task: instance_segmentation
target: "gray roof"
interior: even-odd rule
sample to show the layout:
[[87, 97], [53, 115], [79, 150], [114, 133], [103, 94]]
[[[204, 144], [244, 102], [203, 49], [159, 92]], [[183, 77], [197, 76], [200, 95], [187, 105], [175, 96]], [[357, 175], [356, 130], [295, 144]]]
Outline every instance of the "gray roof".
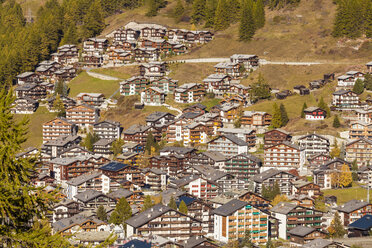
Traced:
[[290, 133], [282, 129], [277, 128], [277, 129], [270, 130], [266, 132], [265, 133], [265, 134], [270, 132], [277, 131], [278, 131], [285, 134], [290, 135]]
[[313, 133], [314, 134], [311, 134], [305, 135], [299, 138], [298, 140], [304, 139], [312, 136], [315, 136], [323, 140], [325, 140], [329, 142], [329, 139], [323, 136]]
[[226, 160], [230, 160], [234, 158], [234, 157], [243, 156], [246, 158], [251, 160], [257, 163], [262, 163], [262, 160], [260, 158], [248, 153], [242, 153], [237, 155], [236, 155], [232, 157], [231, 157], [228, 159]]
[[315, 239], [306, 244], [305, 244], [301, 247], [306, 248], [325, 248], [334, 243], [333, 241], [320, 238], [316, 238], [318, 239]]
[[349, 92], [351, 92], [351, 90], [339, 90], [337, 91], [336, 91], [332, 94], [335, 95], [341, 95], [345, 94]]
[[355, 199], [347, 202], [343, 205], [336, 208], [336, 210], [340, 211], [341, 212], [350, 213], [361, 208], [366, 206], [370, 204], [369, 203], [364, 201], [356, 200]]
[[291, 211], [297, 207], [297, 205], [292, 203], [286, 202], [280, 202], [269, 211], [282, 214], [287, 214]]
[[146, 131], [151, 128], [148, 126], [137, 124], [135, 124], [133, 125], [126, 130], [125, 129], [124, 134], [132, 134], [141, 133]]
[[179, 179], [175, 179], [171, 180], [172, 183], [178, 187], [182, 187], [195, 180], [199, 178], [199, 176], [195, 175], [189, 175], [191, 176], [186, 176]]
[[95, 190], [90, 189], [75, 195], [75, 197], [78, 201], [79, 200], [84, 203], [88, 202], [93, 199], [99, 196], [104, 195], [103, 193]]
[[162, 201], [164, 204], [168, 204], [170, 201], [171, 197], [173, 197], [175, 199], [179, 197], [180, 196], [187, 194], [186, 192], [182, 191], [179, 189], [172, 188], [168, 188], [157, 195], [157, 196], [161, 196], [162, 200]]
[[49, 141], [43, 145], [58, 146], [64, 146], [69, 143], [72, 142], [76, 141], [76, 140], [81, 138], [80, 136], [76, 135], [70, 135], [66, 136], [61, 136], [54, 140]]
[[294, 149], [302, 151], [300, 150], [304, 150], [304, 148], [299, 146], [299, 145], [296, 144], [288, 141], [284, 141], [278, 144], [272, 145], [271, 147], [265, 148], [267, 149], [273, 147], [278, 146], [282, 144], [283, 144]]
[[240, 134], [249, 134], [253, 131], [255, 130], [244, 128], [220, 128], [216, 131], [223, 133]]
[[155, 122], [164, 117], [168, 115], [173, 115], [167, 112], [164, 112], [156, 111], [152, 113], [146, 117], [146, 122]]
[[300, 188], [309, 184], [311, 184], [311, 182], [303, 180], [298, 180], [293, 182], [292, 181], [292, 185], [297, 188]]
[[36, 74], [33, 72], [24, 72], [16, 76], [18, 78], [23, 78]]
[[259, 174], [256, 174], [253, 178], [254, 181], [260, 183], [261, 183], [267, 179], [272, 177], [280, 173], [283, 173], [283, 171], [280, 171], [276, 169], [272, 168], [270, 169], [265, 171]]
[[301, 226], [296, 226], [296, 227], [292, 229], [287, 233], [298, 236], [303, 237], [315, 231], [317, 229], [311, 228], [313, 227]]
[[110, 145], [116, 140], [112, 139], [109, 139], [104, 138], [100, 139], [92, 145], [95, 146], [106, 146]]
[[169, 207], [161, 204], [157, 204], [151, 208], [144, 211], [132, 217], [126, 221], [127, 224], [136, 228], [138, 228], [144, 225], [150, 221], [158, 217], [171, 210], [176, 211]]
[[204, 242], [208, 241], [205, 237], [199, 236], [192, 236], [192, 237], [185, 241], [183, 247], [186, 248], [192, 248], [197, 247]]
[[164, 152], [172, 152], [183, 155], [194, 151], [195, 150], [194, 148], [180, 147], [168, 146], [170, 147], [165, 147], [160, 151], [161, 153]]
[[71, 179], [67, 181], [67, 184], [74, 186], [78, 186], [84, 183], [101, 175], [103, 173], [99, 172], [93, 172], [89, 173], [86, 173], [77, 177]]
[[117, 190], [107, 194], [108, 197], [115, 199], [120, 199], [124, 197], [125, 198], [129, 197], [129, 196], [133, 195], [133, 192], [129, 190], [122, 188], [120, 188]]
[[240, 146], [247, 146], [247, 143], [241, 139], [236, 136], [232, 134], [224, 134], [220, 136], [223, 137], [224, 137], [236, 144]]
[[206, 151], [201, 154], [203, 154], [213, 160], [217, 162], [224, 161], [226, 160], [226, 157], [224, 155], [217, 151]]
[[103, 125], [106, 126], [111, 126], [120, 127], [120, 122], [118, 122], [107, 120], [103, 120], [105, 121], [98, 122], [94, 124], [94, 127]]
[[215, 181], [227, 175], [228, 173], [209, 167], [211, 166], [199, 165], [191, 165], [191, 167], [198, 171], [200, 173], [208, 180]]
[[234, 199], [230, 201], [214, 210], [213, 213], [217, 215], [228, 216], [232, 214], [236, 211], [249, 204], [247, 202], [238, 200], [236, 199]]
[[93, 217], [94, 218], [88, 218], [82, 215], [78, 214], [69, 218], [65, 218], [58, 221], [52, 224], [53, 230], [58, 232], [66, 229], [71, 226], [75, 225], [79, 225], [89, 220], [93, 221], [99, 224], [105, 224], [105, 222], [104, 222]]
[[304, 112], [312, 112], [316, 110], [320, 109], [324, 111], [324, 110], [318, 107], [314, 106], [310, 107], [309, 107], [304, 110]]
[[130, 148], [128, 149], [134, 148], [139, 145], [139, 143], [133, 142], [129, 142], [125, 143], [122, 147], [123, 148]]

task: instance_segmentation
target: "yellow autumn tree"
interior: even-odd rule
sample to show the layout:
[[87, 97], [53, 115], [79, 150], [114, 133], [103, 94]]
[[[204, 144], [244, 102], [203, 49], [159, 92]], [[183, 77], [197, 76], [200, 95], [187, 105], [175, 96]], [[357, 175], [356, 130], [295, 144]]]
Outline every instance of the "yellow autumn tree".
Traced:
[[344, 188], [350, 186], [352, 183], [352, 172], [350, 170], [349, 166], [347, 164], [343, 164], [342, 166], [340, 175], [339, 180], [339, 185]]
[[331, 175], [331, 184], [332, 188], [339, 188], [340, 184], [339, 182], [340, 174], [339, 172], [333, 172]]
[[289, 202], [289, 200], [287, 196], [285, 195], [279, 195], [275, 196], [275, 197], [272, 202], [272, 205], [275, 206], [279, 203], [282, 202]]

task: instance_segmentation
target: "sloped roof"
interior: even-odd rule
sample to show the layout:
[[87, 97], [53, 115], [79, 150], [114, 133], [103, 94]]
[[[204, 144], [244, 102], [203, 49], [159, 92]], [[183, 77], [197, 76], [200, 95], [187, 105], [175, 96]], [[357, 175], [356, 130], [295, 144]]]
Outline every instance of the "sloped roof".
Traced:
[[236, 211], [249, 204], [247, 202], [238, 200], [236, 199], [234, 199], [230, 201], [214, 210], [213, 213], [217, 215], [228, 216], [232, 214]]
[[271, 209], [270, 211], [272, 212], [284, 214], [286, 215], [287, 214], [291, 211], [297, 207], [297, 205], [292, 203], [286, 202], [280, 202], [272, 208]]
[[348, 225], [348, 228], [357, 229], [367, 231], [371, 229], [372, 227], [372, 215], [368, 214]]
[[296, 226], [296, 227], [292, 229], [289, 231], [287, 232], [290, 234], [302, 237], [304, 237], [309, 234], [317, 230], [311, 227], [303, 226]]
[[369, 203], [364, 201], [356, 200], [355, 199], [347, 202], [343, 205], [336, 208], [336, 210], [340, 211], [341, 212], [350, 213], [354, 211], [364, 207], [368, 205], [369, 205]]

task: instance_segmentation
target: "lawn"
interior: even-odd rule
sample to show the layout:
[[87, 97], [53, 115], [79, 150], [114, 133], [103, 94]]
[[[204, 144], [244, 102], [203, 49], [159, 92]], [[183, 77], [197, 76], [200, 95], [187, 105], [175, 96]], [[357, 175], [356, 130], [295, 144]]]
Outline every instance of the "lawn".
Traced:
[[134, 65], [129, 66], [114, 67], [108, 68], [101, 68], [93, 69], [92, 72], [94, 72], [104, 74], [109, 76], [116, 77], [122, 79], [127, 79], [135, 75], [139, 74], [139, 67]]
[[90, 76], [85, 72], [82, 72], [68, 84], [69, 89], [70, 87], [70, 92], [69, 96], [74, 97], [80, 93], [84, 92], [85, 93], [103, 93], [107, 99], [109, 97], [119, 88], [119, 81], [105, 80], [98, 79]]
[[44, 123], [51, 120], [56, 117], [56, 113], [50, 113], [44, 106], [40, 106], [36, 112], [30, 115], [25, 115], [17, 114], [16, 113], [15, 118], [19, 120], [25, 116], [29, 118], [28, 137], [27, 141], [21, 147], [26, 148], [31, 146], [34, 147], [39, 147], [42, 143], [42, 127], [43, 123]]
[[339, 204], [343, 204], [348, 201], [355, 199], [364, 200], [366, 201], [367, 197], [367, 190], [362, 188], [357, 185], [354, 185], [353, 187], [342, 189], [337, 189], [323, 190], [324, 194], [324, 196], [331, 195], [333, 195], [337, 197], [337, 203]]

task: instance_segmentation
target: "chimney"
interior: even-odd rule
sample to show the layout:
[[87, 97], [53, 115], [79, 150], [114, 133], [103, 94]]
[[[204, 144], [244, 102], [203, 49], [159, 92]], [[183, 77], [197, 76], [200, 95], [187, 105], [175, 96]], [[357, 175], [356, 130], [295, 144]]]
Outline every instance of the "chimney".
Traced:
[[159, 211], [162, 212], [162, 208], [160, 208]]
[[148, 218], [151, 218], [151, 214], [148, 214]]

